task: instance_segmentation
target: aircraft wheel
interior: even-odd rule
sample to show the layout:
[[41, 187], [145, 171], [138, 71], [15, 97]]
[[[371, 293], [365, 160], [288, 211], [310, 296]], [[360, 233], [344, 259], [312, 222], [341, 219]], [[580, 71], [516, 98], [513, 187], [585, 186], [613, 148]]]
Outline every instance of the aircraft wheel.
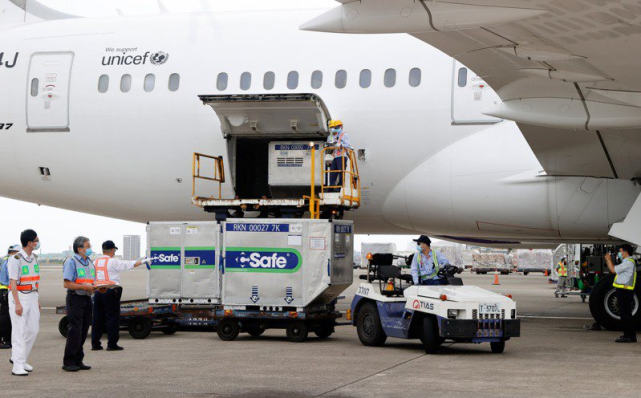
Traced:
[[357, 332], [359, 339], [364, 346], [380, 346], [384, 344], [387, 338], [387, 337], [382, 327], [376, 304], [372, 302], [366, 302], [359, 310], [357, 318]]
[[[612, 285], [614, 278], [612, 274], [601, 279], [594, 287], [589, 297], [589, 305], [592, 316], [599, 325], [609, 330], [622, 330], [622, 327], [616, 290]], [[640, 306], [641, 300], [641, 284], [636, 284], [634, 300], [632, 306], [632, 312], [634, 324], [638, 330], [641, 326], [641, 310]]]

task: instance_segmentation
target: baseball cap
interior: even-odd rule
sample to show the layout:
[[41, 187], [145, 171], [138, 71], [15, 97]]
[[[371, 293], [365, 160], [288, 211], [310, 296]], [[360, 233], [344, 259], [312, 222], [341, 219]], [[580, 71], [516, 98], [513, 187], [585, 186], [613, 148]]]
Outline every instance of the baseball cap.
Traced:
[[418, 243], [424, 243], [429, 246], [431, 245], [431, 241], [430, 238], [424, 235], [422, 235], [417, 239], [412, 240]]
[[109, 240], [106, 240], [102, 245], [102, 250], [109, 250], [114, 249], [118, 250], [118, 248], [113, 241]]

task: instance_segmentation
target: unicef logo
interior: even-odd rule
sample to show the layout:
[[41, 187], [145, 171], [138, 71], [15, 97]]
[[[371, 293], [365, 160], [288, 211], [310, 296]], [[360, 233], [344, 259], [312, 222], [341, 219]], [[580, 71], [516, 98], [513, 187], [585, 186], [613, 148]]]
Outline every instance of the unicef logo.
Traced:
[[150, 62], [154, 65], [161, 65], [165, 63], [168, 60], [169, 56], [167, 53], [160, 51], [155, 53], [151, 54], [150, 58]]

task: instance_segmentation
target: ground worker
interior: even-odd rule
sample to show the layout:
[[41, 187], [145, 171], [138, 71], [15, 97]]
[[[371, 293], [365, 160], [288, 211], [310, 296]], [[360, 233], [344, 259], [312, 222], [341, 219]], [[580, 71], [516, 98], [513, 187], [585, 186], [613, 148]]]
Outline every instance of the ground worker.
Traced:
[[62, 369], [66, 371], [73, 372], [80, 370], [88, 370], [92, 368], [83, 363], [84, 355], [83, 347], [92, 321], [92, 303], [91, 296], [94, 291], [95, 270], [94, 265], [90, 259], [92, 252], [91, 244], [88, 238], [79, 235], [73, 242], [74, 255], [64, 262], [63, 269], [64, 286], [67, 290], [66, 305], [68, 324], [68, 331]]
[[96, 279], [94, 284], [97, 286], [116, 286], [105, 289], [98, 289], [94, 296], [94, 300], [92, 330], [92, 350], [103, 350], [100, 340], [106, 328], [108, 338], [107, 351], [119, 351], [124, 349], [118, 345], [120, 321], [120, 305], [123, 289], [120, 282], [120, 273], [135, 268], [152, 260], [125, 261], [114, 258], [115, 254], [118, 249], [113, 241], [109, 240], [102, 243], [102, 248], [103, 256], [95, 260], [94, 265], [96, 272]]
[[2, 258], [0, 266], [0, 349], [8, 349], [12, 348], [11, 341], [11, 332], [12, 334], [11, 319], [9, 309], [9, 287], [8, 260], [11, 256], [15, 256], [19, 251], [21, 247], [20, 245], [14, 245], [9, 247], [7, 256]]
[[634, 250], [630, 244], [624, 244], [619, 247], [619, 251], [616, 257], [622, 262], [618, 265], [614, 266], [610, 252], [606, 256], [606, 262], [611, 274], [616, 274], [613, 285], [616, 289], [617, 298], [624, 334], [614, 341], [618, 343], [628, 343], [637, 342], [636, 333], [632, 315], [632, 309], [634, 301], [636, 280], [637, 275], [636, 268], [636, 263], [632, 256]]
[[12, 328], [12, 356], [11, 361], [13, 365], [12, 374], [18, 376], [27, 376], [29, 372], [33, 371], [33, 367], [27, 363], [27, 361], [39, 331], [40, 307], [38, 290], [40, 277], [40, 271], [36, 256], [33, 252], [40, 248], [40, 242], [36, 232], [29, 229], [21, 232], [20, 239], [22, 247], [17, 254], [9, 258], [7, 265], [10, 282], [10, 291], [9, 303]]
[[561, 297], [566, 298], [567, 296], [565, 295], [567, 282], [567, 260], [564, 256], [559, 262], [556, 267], [556, 271], [558, 276], [557, 285], [556, 289], [555, 294], [561, 294], [560, 298]]
[[421, 235], [418, 239], [414, 239], [417, 244], [417, 253], [414, 254], [411, 264], [411, 272], [413, 279], [415, 285], [440, 285], [447, 284], [446, 280], [438, 276], [438, 272], [442, 266], [449, 263], [448, 259], [440, 253], [431, 249], [431, 241], [426, 235]]
[[328, 146], [334, 147], [333, 154], [334, 157], [330, 166], [330, 177], [329, 186], [334, 188], [328, 189], [339, 193], [343, 184], [343, 174], [348, 160], [346, 148], [348, 149], [352, 149], [348, 135], [343, 129], [343, 123], [339, 120], [332, 120], [329, 122], [330, 134], [327, 139]]

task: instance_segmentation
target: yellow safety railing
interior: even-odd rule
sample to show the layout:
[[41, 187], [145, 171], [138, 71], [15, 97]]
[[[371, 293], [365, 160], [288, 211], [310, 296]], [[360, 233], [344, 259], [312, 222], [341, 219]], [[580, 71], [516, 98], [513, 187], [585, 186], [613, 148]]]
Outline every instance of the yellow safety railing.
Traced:
[[[337, 149], [334, 147], [326, 147], [321, 152], [320, 160], [322, 172], [321, 197], [327, 192], [340, 192], [340, 200], [343, 205], [356, 206], [360, 206], [361, 202], [361, 185], [356, 156], [353, 150], [346, 148], [342, 148], [345, 154], [341, 157], [342, 163], [340, 170], [332, 170], [325, 167], [325, 156], [328, 152]], [[320, 216], [320, 203], [315, 193], [315, 162], [312, 160], [311, 175], [311, 192], [310, 197], [305, 196], [309, 201], [309, 209], [312, 219], [318, 219]], [[315, 160], [315, 145], [311, 144], [311, 157]], [[338, 182], [338, 175], [340, 173], [341, 185], [330, 185], [334, 181]]]
[[[192, 172], [192, 195], [193, 199], [221, 199], [222, 195], [222, 184], [225, 180], [223, 157], [219, 157], [211, 156], [199, 153], [193, 153]], [[218, 196], [202, 197], [196, 195], [196, 183], [198, 179], [216, 182], [218, 183]], [[201, 158], [213, 160], [214, 164], [213, 176], [210, 177], [201, 175]]]

